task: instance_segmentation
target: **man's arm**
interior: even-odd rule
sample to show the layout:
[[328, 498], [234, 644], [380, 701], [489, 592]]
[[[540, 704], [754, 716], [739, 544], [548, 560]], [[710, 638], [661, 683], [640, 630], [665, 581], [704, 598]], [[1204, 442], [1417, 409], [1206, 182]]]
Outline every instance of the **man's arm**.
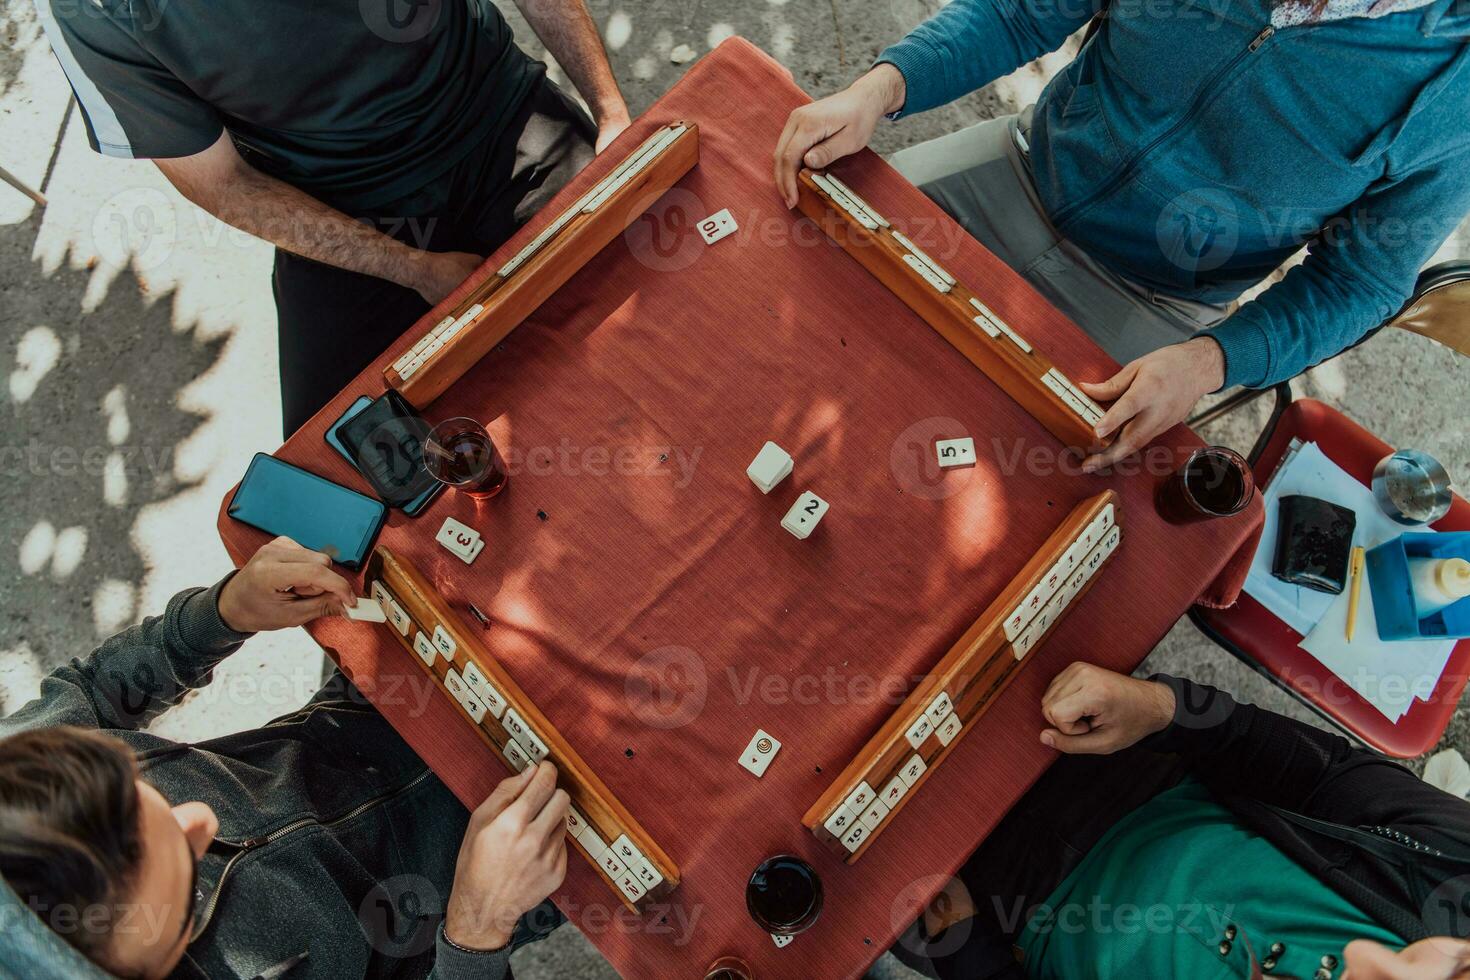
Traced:
[[381, 278], [417, 291], [430, 304], [438, 303], [482, 263], [482, 257], [460, 252], [432, 253], [413, 248], [328, 206], [296, 188], [256, 170], [239, 156], [227, 131], [207, 150], [188, 156], [153, 161], [184, 197], [225, 223], [266, 240], [289, 252], [330, 265]]
[[774, 180], [787, 206], [796, 207], [796, 173], [802, 165], [818, 169], [867, 146], [882, 116], [898, 117], [942, 105], [979, 88], [1059, 46], [1094, 15], [1101, 0], [955, 0], [880, 54], [873, 68], [845, 90], [792, 111], [774, 153]]
[[515, 0], [516, 4], [548, 51], [566, 73], [569, 80], [587, 102], [599, 129], [595, 149], [599, 153], [630, 125], [629, 112], [610, 65], [597, 28], [583, 0]]
[[1470, 845], [1470, 804], [1426, 783], [1405, 768], [1335, 735], [1249, 704], [1241, 704], [1218, 689], [1165, 675], [1142, 681], [1085, 663], [1075, 663], [1059, 674], [1042, 698], [1042, 714], [1051, 727], [1041, 733], [1043, 743], [1068, 753], [1108, 754], [1137, 743], [1152, 751], [1181, 755], [1201, 782], [1217, 793], [1252, 799], [1321, 820], [1352, 825], [1397, 827], [1432, 845], [1460, 848]]
[[878, 62], [895, 65], [906, 81], [906, 100], [894, 112], [895, 118], [944, 105], [975, 90], [1060, 47], [1066, 39], [1090, 21], [1101, 7], [1101, 0], [955, 0], [879, 55]]
[[1083, 470], [1093, 472], [1141, 449], [1160, 433], [1186, 419], [1201, 396], [1228, 386], [1266, 387], [1291, 378], [1344, 350], [1399, 311], [1411, 292], [1419, 271], [1470, 210], [1470, 160], [1462, 155], [1376, 186], [1325, 225], [1304, 262], [1220, 324], [1181, 344], [1171, 345], [1134, 360], [1106, 382], [1081, 385], [1093, 399], [1115, 401], [1096, 428], [1100, 436], [1121, 432], [1113, 447], [1084, 461]]
[[429, 980], [500, 980], [507, 972], [517, 923], [525, 914], [542, 903], [564, 880], [567, 865], [566, 820], [570, 804], [566, 791], [556, 788], [557, 771], [551, 763], [543, 761], [502, 782], [472, 814], [460, 850], [445, 918], [438, 932], [435, 964]]
[[208, 684], [214, 667], [256, 631], [297, 625], [336, 611], [355, 598], [346, 582], [329, 569], [330, 559], [280, 537], [259, 550], [245, 566], [212, 588], [187, 590], [172, 598], [164, 612], [105, 640], [86, 660], [75, 659], [43, 679], [38, 697], [0, 722], [0, 737], [26, 730], [61, 725], [120, 730], [139, 730], [191, 690]]

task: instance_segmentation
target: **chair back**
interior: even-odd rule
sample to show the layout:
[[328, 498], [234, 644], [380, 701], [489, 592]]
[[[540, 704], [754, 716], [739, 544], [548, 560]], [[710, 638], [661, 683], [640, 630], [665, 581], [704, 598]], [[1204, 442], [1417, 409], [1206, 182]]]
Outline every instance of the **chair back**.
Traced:
[[1453, 349], [1463, 355], [1470, 356], [1470, 262], [1452, 262], [1435, 266], [1423, 273], [1413, 295], [1403, 309], [1385, 325], [1403, 329], [1421, 335]]

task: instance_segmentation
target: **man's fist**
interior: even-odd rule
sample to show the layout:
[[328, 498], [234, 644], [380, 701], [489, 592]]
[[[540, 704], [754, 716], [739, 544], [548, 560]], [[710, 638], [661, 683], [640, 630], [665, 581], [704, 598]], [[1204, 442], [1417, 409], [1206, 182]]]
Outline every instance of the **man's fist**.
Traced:
[[264, 545], [225, 585], [219, 596], [218, 611], [226, 626], [237, 632], [248, 633], [301, 625], [322, 616], [340, 614], [343, 608], [355, 602], [355, 596], [347, 581], [330, 569], [331, 559], [326, 555], [305, 548], [283, 535]]
[[820, 169], [867, 146], [879, 121], [884, 114], [901, 108], [905, 100], [906, 86], [902, 75], [893, 65], [885, 63], [876, 66], [843, 91], [797, 109], [791, 113], [774, 152], [774, 179], [784, 202], [789, 209], [797, 204], [797, 173], [802, 166]]
[[496, 950], [508, 944], [518, 918], [545, 900], [563, 881], [567, 867], [566, 820], [570, 803], [566, 792], [556, 788], [556, 768], [545, 761], [501, 782], [472, 815], [459, 854], [452, 891], [445, 918], [445, 934], [454, 944], [473, 950]]
[[1062, 671], [1052, 682], [1042, 697], [1042, 714], [1053, 727], [1043, 730], [1040, 737], [1043, 744], [1068, 754], [1109, 754], [1128, 747], [1168, 726], [1174, 716], [1175, 700], [1173, 690], [1161, 683], [1137, 679], [1078, 661]]

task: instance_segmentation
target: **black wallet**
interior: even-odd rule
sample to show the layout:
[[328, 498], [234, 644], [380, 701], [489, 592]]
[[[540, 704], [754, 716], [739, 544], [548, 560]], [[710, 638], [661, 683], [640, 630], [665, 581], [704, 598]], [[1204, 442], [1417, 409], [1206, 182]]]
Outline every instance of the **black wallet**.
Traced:
[[435, 484], [435, 479], [424, 469], [423, 446], [431, 427], [396, 390], [390, 389], [341, 426], [338, 436], [347, 453], [381, 499], [391, 507], [401, 509], [413, 503]]
[[1356, 519], [1352, 511], [1327, 501], [1305, 495], [1290, 495], [1279, 498], [1278, 535], [1272, 569], [1273, 575], [1286, 582], [1330, 594], [1340, 594], [1346, 583]]

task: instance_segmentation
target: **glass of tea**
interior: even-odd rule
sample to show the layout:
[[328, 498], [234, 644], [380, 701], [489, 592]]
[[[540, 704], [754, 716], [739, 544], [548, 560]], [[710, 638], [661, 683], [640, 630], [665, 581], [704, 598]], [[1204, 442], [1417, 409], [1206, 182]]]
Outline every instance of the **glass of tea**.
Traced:
[[745, 961], [735, 956], [723, 956], [708, 967], [704, 980], [753, 980], [751, 969]]
[[1255, 492], [1254, 479], [1248, 463], [1241, 455], [1226, 447], [1209, 446], [1195, 450], [1180, 468], [1161, 485], [1157, 497], [1157, 507], [1161, 516], [1170, 523], [1182, 524], [1234, 515], [1244, 509]]
[[425, 440], [423, 454], [425, 469], [437, 480], [452, 488], [481, 499], [487, 499], [499, 493], [508, 481], [508, 475], [504, 462], [484, 426], [472, 419], [459, 417], [445, 420], [435, 425]]
[[770, 934], [781, 936], [794, 936], [811, 927], [817, 920], [823, 904], [823, 891], [820, 880], [813, 868], [800, 858], [790, 855], [779, 855], [762, 862], [753, 872], [746, 889], [747, 908], [753, 919]]

